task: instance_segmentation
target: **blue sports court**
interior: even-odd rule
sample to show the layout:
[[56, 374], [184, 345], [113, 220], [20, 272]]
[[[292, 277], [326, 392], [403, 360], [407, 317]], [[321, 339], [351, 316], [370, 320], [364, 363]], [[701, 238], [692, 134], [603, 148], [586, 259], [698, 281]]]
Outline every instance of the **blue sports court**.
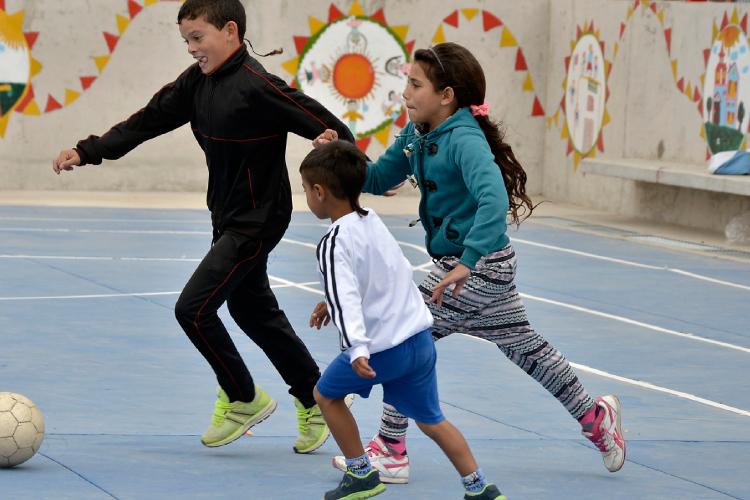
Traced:
[[[211, 242], [210, 220], [207, 210], [83, 208], [0, 206], [0, 391], [22, 392], [44, 411], [47, 433], [38, 455], [16, 469], [0, 469], [0, 499], [319, 499], [342, 475], [329, 464], [338, 448], [332, 438], [313, 455], [293, 454], [296, 420], [291, 395], [269, 362], [223, 311], [223, 316], [256, 381], [280, 403], [276, 413], [253, 429], [255, 435], [214, 450], [202, 446], [198, 438], [210, 421], [216, 386], [212, 371], [179, 328], [172, 311], [177, 296]], [[457, 334], [437, 343], [440, 396], [446, 416], [464, 432], [484, 472], [511, 499], [750, 499], [750, 328], [750, 254], [556, 217], [535, 216], [510, 234], [519, 257], [518, 284], [534, 327], [568, 357], [591, 394], [618, 393], [623, 405], [623, 426], [628, 443], [627, 463], [618, 474], [607, 473], [596, 451], [559, 403], [492, 345]], [[337, 336], [332, 325], [318, 332], [307, 327], [308, 315], [321, 296], [313, 249], [327, 226], [306, 212], [296, 212], [285, 238], [271, 255], [269, 271], [280, 304], [322, 368], [337, 354]], [[382, 499], [459, 499], [464, 494], [457, 474], [439, 449], [412, 424], [409, 432], [410, 484], [389, 486]], [[407, 227], [412, 215], [383, 217], [415, 268], [415, 280], [421, 280], [431, 263], [423, 248], [421, 227]], [[377, 389], [369, 400], [358, 398], [352, 406], [365, 442], [377, 431], [381, 406]]]

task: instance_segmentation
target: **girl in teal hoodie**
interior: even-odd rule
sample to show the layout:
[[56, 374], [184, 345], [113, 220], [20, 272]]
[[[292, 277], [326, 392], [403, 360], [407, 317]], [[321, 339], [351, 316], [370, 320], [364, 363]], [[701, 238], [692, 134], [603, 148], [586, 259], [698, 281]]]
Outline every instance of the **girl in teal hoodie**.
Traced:
[[[419, 210], [420, 220], [426, 232], [425, 245], [436, 264], [419, 287], [434, 317], [433, 336], [437, 340], [457, 331], [495, 343], [506, 356], [546, 388], [581, 425], [583, 434], [597, 446], [609, 471], [614, 472], [621, 468], [625, 459], [625, 442], [621, 433], [620, 402], [614, 395], [591, 398], [563, 355], [532, 328], [515, 286], [516, 256], [506, 232], [506, 219], [517, 225], [532, 212], [534, 206], [525, 191], [526, 175], [496, 123], [489, 118], [484, 74], [476, 58], [465, 48], [454, 43], [443, 43], [430, 48], [416, 51], [403, 98], [410, 120], [391, 147], [375, 162], [369, 165], [364, 191], [381, 195], [408, 177], [416, 181], [421, 191]], [[392, 406], [385, 404], [380, 431], [367, 448], [373, 466], [379, 469], [382, 482], [408, 482], [408, 463], [405, 442], [407, 419]], [[319, 144], [337, 138], [335, 132], [328, 130], [313, 142]], [[342, 469], [343, 459], [336, 456], [333, 464]]]

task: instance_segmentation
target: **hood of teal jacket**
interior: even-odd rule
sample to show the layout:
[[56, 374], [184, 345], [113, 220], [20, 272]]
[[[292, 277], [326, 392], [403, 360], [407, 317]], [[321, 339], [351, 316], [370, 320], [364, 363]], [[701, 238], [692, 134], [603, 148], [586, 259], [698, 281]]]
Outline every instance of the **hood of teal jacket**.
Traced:
[[422, 133], [410, 122], [398, 136], [394, 144], [375, 162], [369, 165], [364, 191], [380, 194], [402, 181], [407, 176], [413, 176], [421, 189], [420, 219], [426, 232], [426, 247], [431, 256], [438, 258], [444, 256], [457, 256], [468, 267], [473, 268], [481, 257], [504, 247], [508, 244], [506, 217], [508, 209], [508, 198], [501, 173], [480, 126], [467, 108], [461, 108], [432, 131]]

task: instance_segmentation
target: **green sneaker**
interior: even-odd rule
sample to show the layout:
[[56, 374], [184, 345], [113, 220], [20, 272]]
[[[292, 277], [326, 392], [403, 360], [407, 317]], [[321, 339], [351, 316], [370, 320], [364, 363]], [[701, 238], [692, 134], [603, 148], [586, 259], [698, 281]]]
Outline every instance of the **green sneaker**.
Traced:
[[218, 398], [216, 402], [212, 418], [212, 423], [203, 435], [201, 441], [205, 446], [216, 447], [228, 444], [239, 438], [251, 427], [264, 420], [275, 411], [277, 404], [263, 389], [256, 385], [255, 387], [256, 395], [252, 402], [230, 401], [224, 390], [219, 387], [217, 391]]
[[383, 493], [386, 489], [385, 485], [380, 482], [378, 470], [373, 469], [365, 476], [361, 477], [356, 475], [349, 471], [346, 472], [337, 488], [325, 493], [324, 500], [357, 500], [369, 498]]
[[304, 408], [303, 404], [295, 397], [294, 402], [296, 409], [298, 425], [298, 436], [293, 448], [296, 453], [304, 454], [311, 453], [322, 446], [329, 436], [329, 429], [317, 404], [308, 409]]
[[499, 490], [494, 484], [487, 484], [483, 490], [477, 493], [467, 493], [463, 496], [465, 500], [508, 500]]

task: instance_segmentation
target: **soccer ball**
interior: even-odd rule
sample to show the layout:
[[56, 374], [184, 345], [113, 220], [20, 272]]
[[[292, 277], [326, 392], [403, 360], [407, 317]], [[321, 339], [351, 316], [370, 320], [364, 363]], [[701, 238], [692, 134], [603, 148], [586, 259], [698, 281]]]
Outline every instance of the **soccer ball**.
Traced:
[[14, 467], [30, 459], [39, 449], [43, 441], [45, 428], [43, 416], [41, 412], [35, 404], [23, 395], [9, 392], [0, 392], [0, 468]]

